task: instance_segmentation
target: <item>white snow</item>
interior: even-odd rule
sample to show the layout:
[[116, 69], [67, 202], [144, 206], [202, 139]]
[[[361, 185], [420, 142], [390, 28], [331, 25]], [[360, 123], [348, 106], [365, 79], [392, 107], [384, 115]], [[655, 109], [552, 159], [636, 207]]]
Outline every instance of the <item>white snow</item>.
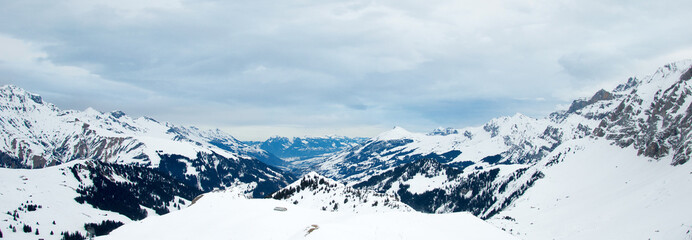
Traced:
[[[292, 205], [288, 202], [268, 199], [240, 199], [220, 192], [207, 194], [189, 208], [162, 216], [151, 217], [139, 222], [133, 222], [115, 230], [109, 235], [97, 239], [216, 239], [251, 239], [255, 240], [270, 239], [327, 239], [331, 240], [348, 239], [479, 239], [490, 239], [494, 240], [515, 239], [514, 237], [468, 213], [438, 214], [426, 214], [415, 212], [397, 212], [370, 214], [360, 214], [349, 212], [329, 212]], [[288, 211], [275, 211], [274, 207], [284, 207]]]
[[441, 188], [442, 184], [446, 183], [447, 177], [446, 175], [441, 175], [435, 176], [428, 178], [422, 174], [418, 173], [410, 179], [402, 183], [411, 186], [406, 191], [416, 194], [420, 194], [434, 189]]
[[[74, 191], [81, 185], [73, 176], [68, 167], [85, 161], [73, 161], [67, 164], [40, 169], [10, 169], [0, 168], [0, 221], [0, 226], [4, 239], [59, 239], [61, 231], [67, 231], [71, 232], [79, 230], [83, 232], [85, 223], [98, 223], [108, 219], [127, 223], [132, 221], [128, 218], [117, 213], [96, 209], [88, 204], [80, 204], [73, 199], [79, 195]], [[22, 203], [42, 206], [34, 211], [23, 210], [17, 211], [19, 218], [15, 221], [13, 216], [6, 214], [8, 211], [12, 213], [21, 207]], [[31, 233], [24, 233], [22, 228], [25, 223], [33, 228]], [[18, 230], [14, 232], [7, 227], [13, 226]], [[36, 229], [39, 229], [39, 235], [35, 234]], [[52, 230], [54, 235], [49, 235]], [[81, 184], [90, 184], [85, 182]]]
[[[670, 159], [653, 160], [636, 155], [636, 150], [629, 148], [624, 149], [611, 145], [605, 140], [583, 139], [564, 144], [553, 152], [566, 154], [562, 163], [543, 169], [546, 178], [538, 180], [533, 187], [506, 209], [492, 218], [490, 222], [525, 239], [690, 239], [692, 227], [692, 210], [689, 206], [689, 198], [692, 194], [692, 165], [670, 166]], [[509, 220], [504, 217], [508, 216], [516, 220]]]
[[403, 128], [398, 126], [395, 126], [394, 128], [388, 131], [384, 132], [380, 134], [373, 139], [378, 140], [385, 140], [404, 139], [408, 139], [423, 135], [423, 134], [414, 133], [410, 132]]

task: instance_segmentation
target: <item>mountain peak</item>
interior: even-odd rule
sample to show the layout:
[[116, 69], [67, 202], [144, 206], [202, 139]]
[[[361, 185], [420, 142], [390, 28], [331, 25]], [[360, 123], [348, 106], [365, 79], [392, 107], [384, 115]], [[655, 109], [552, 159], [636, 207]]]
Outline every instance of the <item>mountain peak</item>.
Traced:
[[91, 107], [87, 107], [83, 112], [88, 115], [102, 115], [102, 112], [99, 111]]
[[410, 132], [403, 128], [399, 126], [395, 126], [390, 130], [382, 133], [375, 137], [375, 139], [382, 140], [390, 140], [397, 139], [408, 138], [412, 137], [413, 133]]
[[30, 109], [44, 109], [41, 111], [48, 111], [46, 112], [55, 111], [60, 111], [57, 107], [50, 103], [44, 101], [40, 95], [29, 92], [22, 88], [12, 85], [5, 85], [0, 88], [0, 105], [7, 109], [14, 111], [24, 112]]
[[42, 97], [36, 94], [32, 93], [29, 92], [22, 88], [12, 85], [6, 85], [1, 87], [0, 88], [0, 93], [1, 91], [3, 97], [16, 96], [23, 96], [27, 97], [37, 104], [43, 104], [43, 102]]
[[0, 86], [0, 91], [16, 91], [27, 92], [22, 88], [18, 87], [14, 85], [5, 85], [1, 87]]
[[[613, 94], [603, 89], [601, 89], [595, 93], [588, 101], [583, 99], [574, 100], [570, 107], [567, 111], [567, 113], [573, 113], [577, 111], [582, 109], [587, 106], [603, 100], [610, 100], [614, 98]], [[615, 90], [620, 89], [620, 86]], [[632, 82], [632, 79], [628, 80]], [[632, 86], [636, 85], [636, 83], [632, 85]], [[627, 85], [623, 85], [625, 86], [629, 86], [629, 84]]]

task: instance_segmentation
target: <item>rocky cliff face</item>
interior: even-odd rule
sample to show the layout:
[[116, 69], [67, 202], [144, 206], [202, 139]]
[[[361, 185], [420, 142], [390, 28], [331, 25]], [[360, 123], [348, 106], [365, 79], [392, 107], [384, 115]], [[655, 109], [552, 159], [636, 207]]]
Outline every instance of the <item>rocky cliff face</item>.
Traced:
[[692, 107], [690, 99], [692, 87], [689, 83], [692, 73], [689, 62], [681, 62], [667, 65], [659, 70], [652, 76], [641, 80], [632, 78], [628, 83], [617, 88], [616, 92], [621, 95], [618, 106], [602, 120], [594, 131], [595, 135], [611, 140], [622, 147], [633, 147], [637, 149], [639, 154], [656, 159], [672, 154], [673, 158], [672, 164], [676, 165], [688, 162], [692, 151], [690, 144], [690, 137], [692, 118]]

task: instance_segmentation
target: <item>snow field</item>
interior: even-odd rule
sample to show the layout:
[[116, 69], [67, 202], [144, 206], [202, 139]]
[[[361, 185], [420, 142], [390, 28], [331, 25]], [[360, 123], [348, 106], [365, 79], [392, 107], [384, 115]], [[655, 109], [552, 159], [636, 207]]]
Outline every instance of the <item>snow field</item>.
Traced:
[[[330, 212], [296, 206], [288, 202], [269, 199], [245, 199], [223, 192], [207, 193], [193, 205], [186, 209], [161, 216], [150, 217], [138, 222], [134, 222], [117, 229], [109, 235], [97, 239], [268, 239], [328, 239], [332, 240], [349, 239], [491, 239], [496, 240], [516, 238], [468, 213], [438, 214], [427, 214], [416, 212], [397, 212], [362, 214], [347, 212]], [[285, 207], [288, 211], [275, 211], [274, 207]]]
[[583, 139], [565, 143], [552, 153], [567, 152], [561, 163], [540, 170], [545, 174], [545, 178], [539, 180], [509, 207], [492, 218], [490, 222], [525, 239], [690, 239], [692, 227], [692, 211], [688, 200], [692, 193], [692, 165], [671, 166], [669, 158], [654, 160], [637, 155], [636, 150], [629, 148], [624, 149], [611, 145], [605, 140]]

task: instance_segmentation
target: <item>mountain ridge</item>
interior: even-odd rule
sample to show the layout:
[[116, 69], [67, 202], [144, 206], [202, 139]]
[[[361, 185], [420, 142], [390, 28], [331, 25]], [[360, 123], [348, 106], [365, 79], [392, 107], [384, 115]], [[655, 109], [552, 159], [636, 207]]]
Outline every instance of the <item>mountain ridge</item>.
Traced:
[[[692, 61], [686, 60], [662, 66], [653, 74], [641, 78], [633, 77], [609, 91], [601, 89], [589, 97], [575, 100], [568, 109], [557, 111], [543, 118], [533, 118], [518, 114], [496, 118], [481, 126], [458, 129], [437, 129], [430, 133], [412, 133], [399, 128], [392, 129], [366, 142], [362, 146], [335, 154], [313, 168], [317, 172], [346, 183], [355, 188], [372, 190], [383, 193], [395, 194], [405, 203], [420, 211], [440, 213], [444, 212], [469, 211], [482, 218], [493, 219], [518, 200], [524, 201], [523, 194], [539, 183], [552, 181], [553, 177], [544, 172], [566, 161], [565, 156], [574, 156], [568, 152], [593, 147], [586, 143], [578, 145], [571, 149], [562, 148], [580, 140], [614, 144], [623, 149], [635, 148], [638, 155], [656, 161], [666, 161], [672, 166], [682, 165], [689, 159], [690, 123], [692, 107], [688, 97], [692, 92], [692, 87], [686, 83], [692, 76]], [[427, 169], [417, 163], [435, 161], [439, 169], [456, 168], [452, 177], [442, 174], [425, 175], [419, 172]], [[412, 177], [407, 174], [418, 174], [415, 181], [427, 183], [424, 188], [415, 188], [410, 182]]]

